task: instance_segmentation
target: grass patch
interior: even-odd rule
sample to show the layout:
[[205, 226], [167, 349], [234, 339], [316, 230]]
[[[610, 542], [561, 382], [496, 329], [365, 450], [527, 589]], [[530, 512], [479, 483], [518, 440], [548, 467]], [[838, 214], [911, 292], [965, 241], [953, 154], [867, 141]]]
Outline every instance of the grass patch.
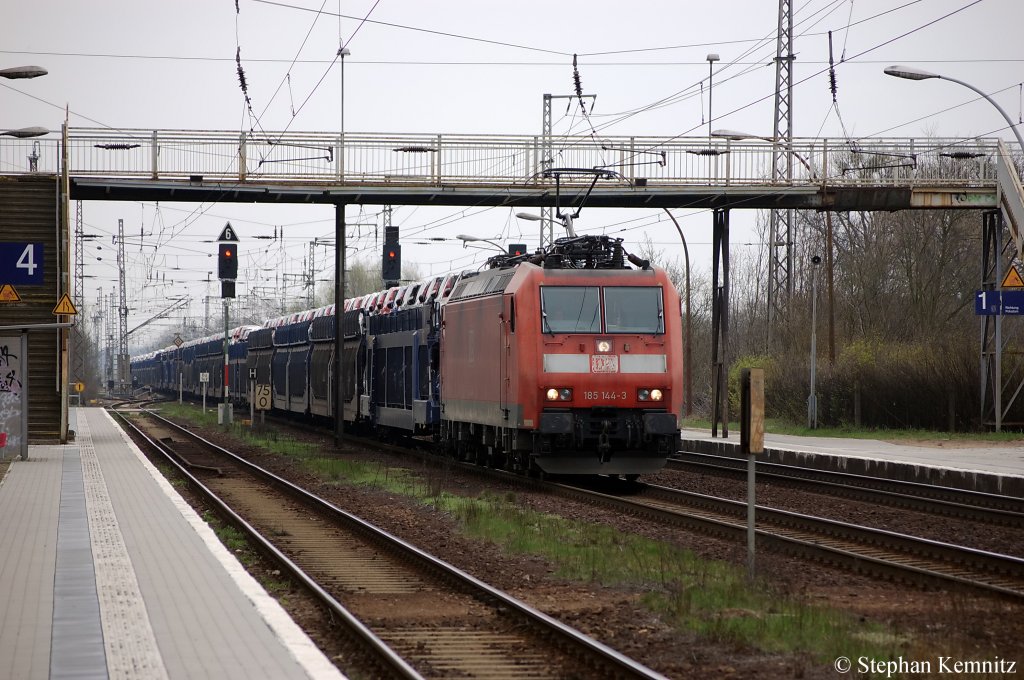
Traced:
[[179, 404], [175, 402], [161, 404], [160, 409], [153, 409], [169, 419], [188, 422], [194, 425], [209, 428], [218, 428], [246, 444], [260, 447], [271, 453], [298, 458], [322, 454], [321, 448], [311, 443], [295, 441], [273, 429], [254, 430], [237, 419], [226, 428], [217, 424], [217, 409], [208, 407], [204, 414], [201, 406], [188, 403]]
[[[334, 483], [367, 486], [406, 496], [454, 517], [468, 536], [495, 543], [510, 554], [542, 556], [554, 565], [557, 575], [566, 579], [633, 588], [645, 593], [641, 603], [679, 628], [716, 640], [776, 653], [803, 653], [827, 661], [841, 655], [852, 657], [891, 658], [904, 642], [885, 627], [862, 622], [843, 612], [806, 604], [793, 597], [773, 591], [767, 583], [747, 581], [745, 569], [726, 563], [701, 559], [691, 552], [669, 544], [623, 534], [607, 526], [573, 521], [524, 509], [515, 493], [474, 498], [454, 495], [441, 490], [444, 472], [422, 476], [408, 470], [324, 456], [317, 446], [283, 441], [271, 432], [252, 434], [245, 428], [236, 428], [235, 434], [246, 441], [293, 457], [321, 478]], [[202, 415], [197, 407], [175, 405], [164, 412], [173, 417], [190, 420]], [[233, 552], [245, 545], [235, 545], [234, 530], [225, 530], [221, 539]]]
[[214, 529], [215, 533], [224, 545], [235, 554], [249, 549], [248, 541], [244, 534], [233, 527], [222, 522], [219, 517], [211, 511], [208, 510], [203, 513], [203, 520]]
[[458, 518], [470, 536], [500, 544], [508, 553], [541, 555], [554, 564], [560, 577], [615, 586], [627, 586], [647, 591], [642, 603], [682, 629], [693, 631], [714, 640], [749, 646], [773, 653], [808, 653], [823, 661], [841, 655], [884, 657], [897, 651], [897, 637], [880, 625], [863, 623], [846, 613], [808, 605], [774, 592], [765, 583], [749, 582], [744, 569], [726, 563], [704, 560], [679, 547], [631, 535], [623, 535], [609, 527], [572, 521], [527, 510], [510, 498], [486, 497], [477, 499], [445, 496], [433, 500]]

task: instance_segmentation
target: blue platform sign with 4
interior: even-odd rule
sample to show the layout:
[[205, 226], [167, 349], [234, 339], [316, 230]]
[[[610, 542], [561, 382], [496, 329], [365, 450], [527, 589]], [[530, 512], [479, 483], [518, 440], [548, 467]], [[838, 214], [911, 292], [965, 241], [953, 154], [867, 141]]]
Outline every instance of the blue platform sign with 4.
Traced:
[[44, 281], [43, 243], [9, 242], [0, 242], [0, 284], [27, 285], [42, 285]]

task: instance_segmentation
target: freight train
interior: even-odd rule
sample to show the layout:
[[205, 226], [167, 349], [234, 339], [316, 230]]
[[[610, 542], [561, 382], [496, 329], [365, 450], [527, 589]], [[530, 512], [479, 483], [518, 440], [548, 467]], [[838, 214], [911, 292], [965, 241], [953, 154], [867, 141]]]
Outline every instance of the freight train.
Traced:
[[[132, 359], [133, 382], [159, 390], [222, 398], [226, 373], [230, 399], [247, 405], [253, 384], [271, 385], [272, 410], [314, 418], [334, 419], [339, 411], [347, 428], [367, 429], [382, 435], [408, 435], [431, 439], [452, 457], [529, 474], [606, 474], [633, 477], [659, 470], [677, 443], [683, 404], [682, 322], [678, 294], [664, 270], [625, 252], [621, 240], [600, 235], [559, 238], [549, 249], [531, 254], [492, 256], [486, 269], [439, 277], [346, 300], [337, 323], [335, 305], [279, 317], [259, 326], [243, 326], [230, 331], [229, 368], [224, 370], [223, 335], [192, 340]], [[336, 324], [342, 335], [340, 405], [334, 384]]]

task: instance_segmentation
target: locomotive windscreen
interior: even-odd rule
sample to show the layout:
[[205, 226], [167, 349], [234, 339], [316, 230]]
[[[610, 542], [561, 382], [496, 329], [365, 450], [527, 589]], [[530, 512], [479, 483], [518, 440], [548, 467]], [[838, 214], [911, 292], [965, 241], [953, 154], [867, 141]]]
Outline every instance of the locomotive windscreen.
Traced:
[[665, 332], [662, 292], [661, 287], [591, 287], [569, 286], [541, 286], [542, 314], [542, 332], [547, 333], [627, 333], [660, 334]]
[[545, 333], [601, 333], [599, 287], [541, 286], [543, 331]]
[[661, 289], [657, 287], [604, 287], [604, 303], [606, 327], [606, 333], [628, 333], [659, 334], [664, 333], [664, 316]]

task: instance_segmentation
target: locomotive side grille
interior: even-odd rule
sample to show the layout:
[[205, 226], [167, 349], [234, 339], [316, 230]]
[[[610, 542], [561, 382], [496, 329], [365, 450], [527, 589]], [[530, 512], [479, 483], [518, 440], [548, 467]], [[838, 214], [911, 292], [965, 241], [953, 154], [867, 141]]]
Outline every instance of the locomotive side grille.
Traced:
[[450, 300], [458, 300], [495, 294], [503, 292], [506, 287], [515, 275], [515, 271], [490, 276], [485, 273], [481, 276], [462, 280], [453, 291]]

